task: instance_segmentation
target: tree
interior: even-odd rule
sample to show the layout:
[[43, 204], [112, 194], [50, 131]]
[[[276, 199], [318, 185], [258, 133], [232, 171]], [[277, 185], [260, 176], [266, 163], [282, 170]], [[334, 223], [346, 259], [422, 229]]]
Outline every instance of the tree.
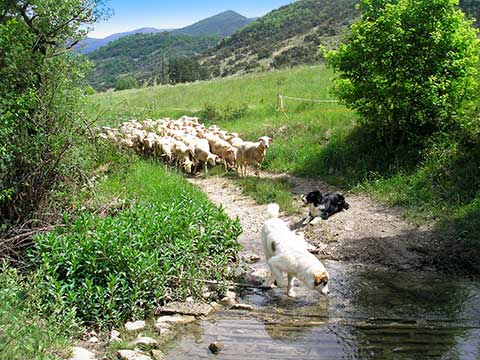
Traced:
[[479, 44], [476, 31], [458, 8], [458, 0], [363, 0], [360, 5], [363, 17], [354, 24], [345, 44], [327, 54], [328, 63], [340, 74], [334, 81], [336, 93], [347, 106], [357, 110], [360, 116], [359, 123], [392, 150], [399, 144], [417, 144], [438, 131], [450, 129], [463, 121], [461, 115], [465, 105], [476, 96], [477, 83], [476, 79], [479, 60]]
[[69, 150], [73, 147], [81, 129], [79, 122], [81, 116], [78, 104], [84, 93], [81, 87], [86, 69], [85, 63], [79, 57], [72, 54], [70, 50], [88, 32], [88, 26], [104, 14], [102, 3], [92, 0], [0, 0], [0, 205], [0, 217], [2, 225], [9, 219], [14, 221], [24, 218], [36, 208], [64, 174], [72, 171], [72, 166], [64, 162]]

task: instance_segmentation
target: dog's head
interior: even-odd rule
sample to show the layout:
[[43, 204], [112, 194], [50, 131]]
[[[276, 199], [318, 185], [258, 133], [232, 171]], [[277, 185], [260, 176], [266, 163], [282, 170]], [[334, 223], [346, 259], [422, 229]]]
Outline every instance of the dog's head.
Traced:
[[317, 190], [310, 192], [301, 196], [301, 199], [305, 205], [311, 204], [315, 206], [319, 205], [322, 201], [323, 195]]
[[328, 283], [329, 281], [329, 276], [327, 272], [323, 271], [324, 272], [314, 273], [313, 276], [313, 289], [314, 289], [323, 295], [328, 295], [329, 293]]

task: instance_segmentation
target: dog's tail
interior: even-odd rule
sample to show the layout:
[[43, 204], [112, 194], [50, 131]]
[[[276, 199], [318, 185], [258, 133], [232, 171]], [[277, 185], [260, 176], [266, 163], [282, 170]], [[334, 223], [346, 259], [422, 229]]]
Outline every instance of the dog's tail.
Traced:
[[267, 212], [268, 218], [278, 218], [279, 214], [279, 209], [280, 211], [279, 205], [275, 203], [272, 203], [267, 206]]

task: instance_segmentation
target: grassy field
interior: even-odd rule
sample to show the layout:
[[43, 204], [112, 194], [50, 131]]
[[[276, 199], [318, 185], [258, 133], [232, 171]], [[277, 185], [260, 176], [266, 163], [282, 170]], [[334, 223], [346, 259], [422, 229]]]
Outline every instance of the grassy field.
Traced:
[[[239, 132], [244, 139], [253, 140], [263, 135], [274, 137], [274, 143], [268, 152], [263, 165], [263, 169], [274, 172], [286, 172], [301, 176], [321, 179], [349, 191], [365, 192], [387, 204], [405, 206], [409, 220], [421, 223], [431, 220], [437, 221], [440, 236], [460, 239], [461, 246], [468, 244], [467, 249], [480, 247], [477, 234], [480, 229], [480, 168], [477, 163], [480, 156], [480, 145], [479, 140], [457, 134], [445, 134], [435, 139], [429, 147], [420, 151], [400, 148], [390, 153], [355, 126], [357, 115], [340, 104], [303, 101], [287, 99], [285, 103], [286, 115], [277, 111], [277, 95], [308, 99], [328, 100], [334, 98], [330, 92], [331, 80], [334, 74], [322, 65], [296, 68], [175, 86], [165, 86], [97, 94], [90, 97], [86, 113], [99, 124], [117, 125], [121, 122], [134, 118], [139, 119], [168, 117], [175, 118], [185, 114], [198, 116], [207, 124], [216, 123], [226, 130]], [[262, 198], [262, 189], [250, 187], [247, 191], [261, 193], [256, 196]], [[479, 118], [475, 112], [471, 119]]]

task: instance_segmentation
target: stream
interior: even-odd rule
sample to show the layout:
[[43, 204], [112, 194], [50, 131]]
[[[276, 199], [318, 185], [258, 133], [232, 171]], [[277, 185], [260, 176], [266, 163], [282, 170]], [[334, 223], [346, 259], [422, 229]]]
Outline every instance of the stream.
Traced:
[[[428, 273], [400, 273], [368, 266], [351, 265], [327, 260], [326, 265], [331, 276], [330, 295], [325, 297], [300, 286], [296, 286], [297, 298], [291, 299], [286, 296], [284, 289], [263, 290], [248, 287], [241, 296], [241, 302], [254, 305], [255, 311], [226, 310], [218, 312], [210, 319], [202, 321], [185, 329], [174, 346], [167, 354], [167, 359], [203, 359], [207, 358], [234, 359], [319, 359], [480, 359], [480, 282], [466, 279]], [[221, 341], [225, 348], [214, 356], [207, 348], [212, 341]]]

